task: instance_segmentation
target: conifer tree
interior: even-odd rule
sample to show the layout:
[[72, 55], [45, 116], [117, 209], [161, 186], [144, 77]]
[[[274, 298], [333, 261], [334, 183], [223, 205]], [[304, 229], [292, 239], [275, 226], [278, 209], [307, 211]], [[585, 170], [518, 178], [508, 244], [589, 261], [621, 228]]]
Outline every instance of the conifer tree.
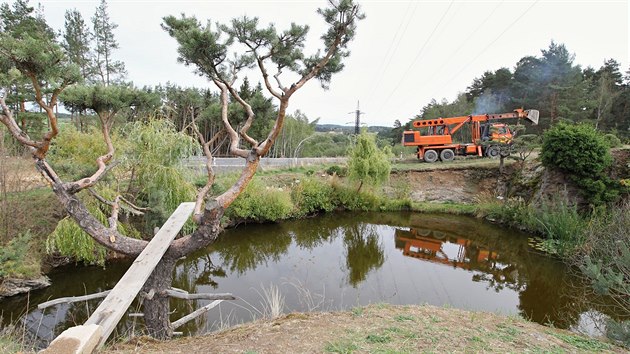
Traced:
[[64, 49], [69, 60], [78, 65], [81, 71], [81, 75], [85, 81], [93, 81], [95, 79], [93, 69], [91, 64], [93, 59], [90, 45], [93, 35], [84, 20], [80, 12], [75, 9], [71, 10], [67, 10], [65, 14], [65, 25], [63, 35], [63, 40], [61, 44]]
[[110, 20], [106, 0], [102, 0], [92, 19], [95, 43], [95, 67], [97, 72], [100, 77], [102, 83], [107, 86], [113, 83], [122, 81], [126, 73], [124, 64], [123, 62], [114, 60], [113, 55], [114, 50], [120, 47], [114, 36], [114, 30], [119, 26]]

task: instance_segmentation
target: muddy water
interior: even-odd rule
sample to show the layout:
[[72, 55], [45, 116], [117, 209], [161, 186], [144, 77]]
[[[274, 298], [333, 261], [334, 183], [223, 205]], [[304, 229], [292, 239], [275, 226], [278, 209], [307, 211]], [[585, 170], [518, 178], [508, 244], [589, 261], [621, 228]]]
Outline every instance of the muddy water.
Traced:
[[[537, 252], [528, 246], [526, 235], [467, 217], [405, 213], [354, 214], [340, 213], [303, 220], [265, 225], [245, 225], [227, 231], [214, 246], [179, 261], [173, 286], [192, 292], [231, 292], [241, 300], [226, 302], [181, 329], [185, 334], [202, 332], [259, 318], [271, 312], [267, 294], [276, 287], [283, 299], [282, 312], [301, 311], [328, 311], [381, 302], [397, 304], [428, 304], [522, 316], [537, 322], [563, 328], [575, 328], [585, 323], [589, 314], [601, 313], [588, 305], [590, 293], [562, 264]], [[111, 289], [129, 265], [128, 261], [109, 264], [106, 269], [95, 267], [63, 267], [50, 276], [54, 286], [0, 302], [4, 322], [23, 316], [21, 322], [43, 342], [69, 326], [83, 322], [98, 304], [98, 300], [37, 310], [36, 304], [57, 297], [81, 295]], [[172, 300], [173, 321], [208, 303], [202, 300], [194, 301]], [[124, 336], [141, 330], [141, 320], [128, 317], [119, 327], [115, 335]], [[130, 312], [139, 312], [135, 303]]]

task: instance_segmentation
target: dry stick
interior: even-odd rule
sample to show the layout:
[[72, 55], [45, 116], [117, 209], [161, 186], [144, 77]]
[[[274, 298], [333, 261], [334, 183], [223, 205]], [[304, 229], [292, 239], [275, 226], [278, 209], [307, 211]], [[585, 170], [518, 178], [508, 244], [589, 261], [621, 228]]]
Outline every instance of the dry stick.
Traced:
[[183, 317], [176, 321], [172, 323], [172, 329], [176, 329], [180, 327], [186, 323], [204, 314], [221, 303], [224, 300], [216, 300], [211, 303], [207, 305], [196, 310], [188, 315]]
[[165, 290], [165, 292], [168, 296], [180, 299], [189, 300], [195, 300], [199, 299], [210, 300], [236, 300], [236, 297], [230, 293], [192, 293], [185, 292], [169, 289]]
[[68, 297], [64, 297], [52, 300], [42, 303], [38, 305], [38, 309], [42, 309], [63, 303], [71, 303], [89, 300], [98, 298], [102, 298], [107, 296], [111, 290], [107, 290], [105, 291], [82, 296]]
[[212, 165], [213, 156], [210, 147], [217, 139], [222, 131], [222, 130], [215, 134], [210, 141], [206, 142], [204, 136], [201, 134], [196, 125], [194, 114], [192, 114], [191, 119], [192, 129], [198, 138], [203, 147], [204, 154], [206, 157], [206, 167], [208, 179], [204, 187], [203, 187], [198, 191], [195, 206], [192, 217], [194, 222], [199, 223], [201, 222], [203, 201], [210, 190], [215, 179], [215, 174]]

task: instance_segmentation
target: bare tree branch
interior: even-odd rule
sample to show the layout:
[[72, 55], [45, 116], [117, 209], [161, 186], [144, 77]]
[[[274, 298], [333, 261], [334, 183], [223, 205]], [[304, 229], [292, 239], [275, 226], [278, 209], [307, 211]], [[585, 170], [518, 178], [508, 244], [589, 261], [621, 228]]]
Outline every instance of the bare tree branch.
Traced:
[[[40, 159], [44, 159], [50, 147], [51, 141], [57, 136], [59, 131], [58, 129], [57, 118], [53, 109], [54, 105], [53, 102], [46, 104], [43, 99], [42, 90], [40, 85], [35, 75], [31, 73], [27, 73], [35, 91], [35, 97], [38, 104], [47, 114], [50, 129], [43, 137], [34, 155]], [[56, 95], [55, 100], [56, 102]]]
[[210, 141], [206, 142], [204, 136], [200, 133], [196, 124], [194, 113], [191, 116], [191, 126], [199, 141], [202, 145], [204, 154], [206, 158], [206, 169], [208, 178], [206, 184], [197, 193], [195, 206], [192, 217], [194, 222], [199, 223], [201, 222], [202, 213], [201, 209], [204, 201], [214, 182], [215, 178], [215, 174], [212, 165], [213, 156], [210, 147], [219, 137], [222, 131], [217, 132]]
[[228, 119], [228, 97], [229, 85], [224, 81], [219, 80], [221, 79], [214, 78], [213, 81], [217, 87], [219, 87], [221, 91], [221, 115], [224, 128], [230, 136], [230, 148], [229, 150], [231, 154], [240, 157], [247, 158], [249, 153], [247, 150], [241, 149], [238, 146], [240, 141], [239, 136], [232, 126]]
[[[111, 206], [112, 208], [111, 216], [108, 219], [109, 228], [112, 232], [117, 230], [118, 223], [118, 219], [120, 207], [120, 196], [116, 196]], [[115, 235], [113, 232], [111, 235], [110, 233], [110, 240], [112, 243], [116, 242]]]
[[273, 127], [268, 136], [266, 140], [261, 143], [256, 149], [258, 156], [264, 156], [269, 151], [278, 135], [280, 134], [284, 121], [286, 115], [286, 111], [288, 106], [290, 95], [284, 96], [280, 101], [280, 105], [278, 109], [277, 117]]
[[282, 98], [286, 92], [285, 93], [284, 89], [282, 94], [273, 89], [273, 88], [269, 79], [269, 75], [266, 68], [264, 64], [264, 58], [258, 57], [256, 54], [256, 60], [259, 68], [263, 77], [264, 83], [265, 81], [265, 86], [270, 93], [275, 97], [279, 99], [283, 99]]
[[33, 140], [24, 132], [21, 129], [15, 120], [13, 114], [10, 109], [6, 104], [6, 97], [7, 93], [6, 89], [2, 89], [2, 92], [0, 92], [0, 106], [2, 109], [2, 114], [0, 114], [0, 120], [8, 129], [12, 136], [22, 144], [30, 148], [31, 152], [35, 152], [37, 148], [42, 144]]
[[[145, 208], [139, 207], [132, 203], [122, 196], [120, 196], [120, 200], [124, 202], [125, 203], [120, 206], [127, 211], [135, 215], [144, 215], [145, 210], [146, 211], [150, 211], [152, 209], [148, 208]], [[127, 207], [123, 206], [125, 205], [129, 206]]]
[[285, 93], [287, 92], [287, 88], [281, 83], [280, 76], [282, 73], [282, 71], [280, 67], [278, 67], [278, 70], [274, 77], [278, 85], [278, 89], [279, 88]]
[[99, 180], [103, 178], [106, 174], [113, 166], [109, 167], [107, 164], [112, 158], [115, 151], [110, 134], [110, 127], [111, 125], [109, 121], [112, 120], [111, 115], [109, 118], [99, 114], [101, 125], [102, 134], [108, 150], [106, 154], [98, 157], [96, 161], [98, 168], [96, 172], [92, 176], [73, 182], [67, 183], [66, 187], [70, 193], [76, 193], [86, 188], [94, 186]]
[[[53, 191], [56, 195], [62, 206], [66, 211], [84, 231], [88, 233], [96, 242], [108, 248], [113, 251], [130, 256], [137, 256], [148, 243], [144, 240], [134, 239], [120, 234], [117, 230], [113, 230], [106, 227], [90, 213], [86, 207], [76, 196], [76, 194], [70, 193], [58, 179], [52, 186]], [[54, 174], [54, 171], [48, 171], [49, 166], [42, 160], [36, 160], [36, 168], [43, 174]], [[116, 241], [115, 243], [110, 241], [112, 235]]]
[[253, 147], [257, 146], [258, 142], [247, 134], [253, 122], [255, 115], [250, 104], [243, 100], [235, 89], [229, 84], [228, 88], [232, 96], [245, 110], [247, 114], [247, 119], [244, 125], [239, 132], [241, 137], [246, 141]]

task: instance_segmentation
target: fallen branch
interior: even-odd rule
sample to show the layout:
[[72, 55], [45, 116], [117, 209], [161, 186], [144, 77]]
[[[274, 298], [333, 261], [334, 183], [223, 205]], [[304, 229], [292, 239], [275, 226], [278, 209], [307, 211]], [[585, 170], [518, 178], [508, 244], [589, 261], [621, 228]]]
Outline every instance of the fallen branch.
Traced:
[[87, 295], [71, 297], [65, 297], [52, 300], [42, 303], [38, 305], [38, 309], [42, 309], [63, 303], [71, 303], [89, 300], [106, 297], [110, 292], [112, 290], [108, 290], [101, 292]]
[[221, 303], [224, 300], [216, 300], [211, 303], [207, 305], [196, 310], [188, 315], [183, 317], [176, 321], [172, 323], [172, 329], [176, 329], [180, 327], [186, 323], [204, 314]]
[[236, 300], [237, 298], [233, 295], [229, 293], [195, 293], [191, 294], [187, 292], [169, 289], [168, 288], [165, 292], [168, 296], [180, 299], [191, 300], [203, 299], [206, 300]]

